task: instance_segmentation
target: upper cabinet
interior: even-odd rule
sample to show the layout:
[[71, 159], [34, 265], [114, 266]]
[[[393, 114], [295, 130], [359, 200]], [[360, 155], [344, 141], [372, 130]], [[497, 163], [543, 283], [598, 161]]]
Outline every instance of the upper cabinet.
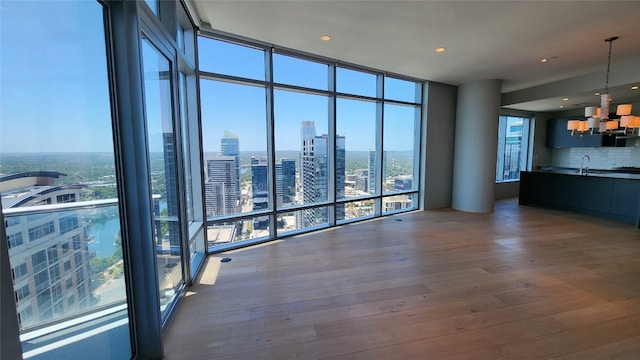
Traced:
[[567, 123], [570, 119], [563, 118], [561, 119], [552, 119], [548, 121], [547, 126], [546, 146], [550, 148], [590, 147], [615, 146], [625, 146], [625, 139], [616, 139], [616, 135], [585, 135], [581, 136], [576, 132], [572, 137], [571, 131], [567, 130]]

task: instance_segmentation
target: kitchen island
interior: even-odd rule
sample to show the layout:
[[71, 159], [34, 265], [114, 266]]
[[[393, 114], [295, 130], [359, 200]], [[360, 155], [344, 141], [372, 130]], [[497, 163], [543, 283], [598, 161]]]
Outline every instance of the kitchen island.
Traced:
[[519, 205], [534, 205], [572, 211], [600, 217], [622, 221], [640, 228], [640, 174], [633, 171], [605, 170], [589, 170], [585, 175], [580, 173], [580, 169], [562, 168], [542, 168], [541, 171], [531, 172], [521, 172], [519, 196]]

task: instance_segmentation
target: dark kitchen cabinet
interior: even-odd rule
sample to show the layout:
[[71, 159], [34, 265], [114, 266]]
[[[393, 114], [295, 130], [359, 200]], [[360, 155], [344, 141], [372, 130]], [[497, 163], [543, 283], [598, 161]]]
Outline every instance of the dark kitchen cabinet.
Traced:
[[571, 132], [567, 130], [567, 123], [569, 119], [552, 119], [547, 122], [547, 127], [546, 146], [550, 148], [566, 148], [571, 147], [572, 143], [572, 139]]
[[626, 146], [626, 139], [619, 139], [614, 135], [581, 135], [576, 131], [572, 137], [571, 131], [567, 130], [567, 122], [572, 119], [561, 118], [559, 119], [550, 119], [547, 123], [546, 146], [550, 148], [590, 147], [601, 147]]
[[[628, 179], [618, 179], [613, 183], [611, 202], [611, 213], [621, 216], [626, 217], [633, 221], [634, 214], [640, 214], [640, 185], [637, 185], [640, 181]], [[640, 216], [637, 220], [640, 221]]]
[[524, 205], [535, 205], [577, 212], [626, 222], [640, 228], [640, 179], [629, 179], [594, 176], [584, 176], [542, 172], [521, 172], [520, 193], [519, 204]]
[[614, 180], [615, 179], [603, 177], [588, 177], [583, 177], [582, 182], [579, 187], [580, 200], [579, 201], [579, 207], [587, 211], [608, 213], [611, 211], [612, 191]]

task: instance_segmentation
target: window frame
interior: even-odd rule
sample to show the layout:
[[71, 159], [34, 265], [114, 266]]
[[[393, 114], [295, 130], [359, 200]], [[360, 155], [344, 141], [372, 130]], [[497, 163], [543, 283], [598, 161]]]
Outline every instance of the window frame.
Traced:
[[[520, 182], [520, 172], [529, 169], [531, 164], [530, 153], [530, 149], [532, 142], [530, 138], [532, 133], [533, 120], [532, 116], [519, 115], [501, 114], [499, 117], [498, 123], [496, 165], [496, 184], [514, 182]], [[510, 119], [522, 119], [522, 128], [520, 136], [520, 145], [518, 161], [518, 174], [517, 178], [505, 178], [504, 174], [505, 170], [505, 150], [507, 146], [507, 126]]]
[[[244, 78], [228, 74], [199, 70], [198, 85], [204, 80], [222, 81], [243, 85], [265, 87], [267, 94], [266, 112], [269, 137], [267, 146], [270, 150], [268, 155], [270, 183], [270, 193], [269, 198], [273, 200], [277, 191], [275, 141], [275, 124], [278, 120], [274, 112], [274, 91], [283, 90], [325, 96], [329, 96], [328, 133], [328, 143], [334, 146], [328, 146], [328, 198], [324, 201], [311, 204], [296, 204], [284, 207], [272, 206], [271, 209], [207, 219], [207, 227], [260, 216], [270, 216], [270, 224], [277, 224], [277, 219], [284, 215], [298, 211], [322, 207], [329, 209], [327, 223], [307, 228], [290, 230], [278, 229], [277, 225], [270, 228], [269, 236], [229, 243], [223, 245], [207, 247], [207, 254], [278, 239], [288, 236], [315, 230], [418, 209], [422, 206], [419, 200], [423, 193], [418, 182], [422, 159], [420, 130], [422, 126], [424, 109], [422, 102], [424, 89], [424, 80], [385, 72], [318, 56], [230, 35], [209, 29], [200, 29], [197, 38], [204, 37], [264, 51], [266, 73], [264, 81], [251, 78]], [[375, 177], [378, 187], [374, 193], [356, 198], [338, 197], [336, 163], [338, 136], [336, 129], [336, 108], [338, 99], [356, 100], [372, 102], [376, 104], [376, 159], [377, 167]], [[413, 118], [414, 134], [413, 142], [412, 189], [384, 194], [380, 185], [383, 181], [382, 160], [382, 131], [384, 120], [384, 104], [411, 106], [415, 109]], [[273, 81], [273, 73], [272, 58], [274, 54], [288, 56], [328, 66], [328, 90], [304, 87], [298, 84], [277, 83]], [[336, 88], [336, 72], [338, 68], [374, 75], [376, 79], [376, 93], [372, 97], [356, 93], [338, 92]], [[384, 80], [386, 76], [395, 80], [407, 81], [415, 84], [415, 102], [384, 97]], [[375, 211], [356, 218], [337, 218], [336, 211], [355, 202], [362, 202], [367, 207], [373, 201]], [[383, 213], [383, 198], [402, 195], [410, 198], [410, 207]], [[200, 93], [199, 103], [208, 100]]]

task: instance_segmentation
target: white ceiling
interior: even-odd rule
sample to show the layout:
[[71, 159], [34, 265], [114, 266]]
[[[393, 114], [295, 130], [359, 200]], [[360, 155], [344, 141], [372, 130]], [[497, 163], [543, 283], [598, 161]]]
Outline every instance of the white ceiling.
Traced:
[[[640, 1], [242, 1], [215, 1], [193, 0], [203, 30], [210, 28], [276, 45], [397, 74], [455, 85], [483, 79], [503, 79], [503, 106], [532, 111], [558, 111], [563, 104], [565, 109], [582, 107], [586, 104], [596, 105], [598, 100], [593, 93], [604, 89], [608, 48], [608, 43], [603, 40], [612, 36], [620, 36], [613, 44], [609, 85], [613, 102], [640, 102], [640, 90], [630, 91], [631, 84], [640, 85]], [[438, 47], [446, 47], [446, 52], [438, 55], [434, 50]], [[333, 38], [327, 42], [321, 41], [319, 37], [326, 34]], [[551, 58], [547, 63], [541, 63], [541, 58]]]

